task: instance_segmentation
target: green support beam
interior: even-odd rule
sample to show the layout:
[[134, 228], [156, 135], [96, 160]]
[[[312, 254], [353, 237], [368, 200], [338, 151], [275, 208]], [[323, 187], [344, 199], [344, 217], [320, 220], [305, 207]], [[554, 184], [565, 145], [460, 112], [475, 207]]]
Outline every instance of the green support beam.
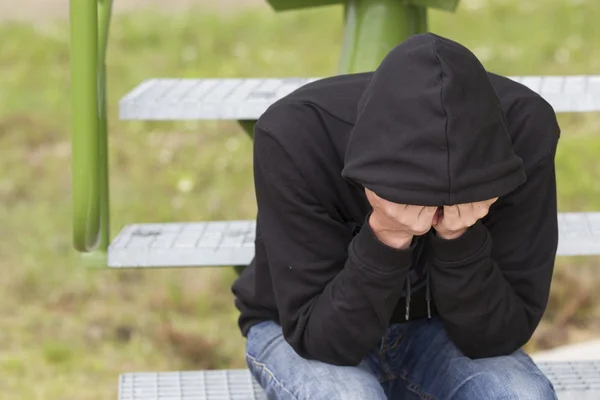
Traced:
[[455, 11], [456, 8], [460, 0], [410, 0], [406, 2], [415, 6], [431, 8], [438, 9], [451, 12]]
[[73, 237], [74, 247], [81, 252], [90, 252], [96, 250], [106, 250], [109, 242], [108, 175], [106, 109], [106, 81], [105, 58], [112, 4], [112, 0], [71, 0], [70, 5], [72, 118], [72, 180], [73, 202]]
[[[375, 70], [387, 53], [395, 46], [414, 34], [427, 32], [427, 6], [453, 11], [459, 0], [291, 0], [267, 0], [276, 11], [345, 3], [345, 26], [339, 68], [339, 73], [354, 73]], [[252, 139], [255, 121], [237, 121]]]
[[342, 3], [343, 0], [267, 0], [268, 2], [275, 11], [283, 11], [294, 10], [304, 8], [313, 8], [319, 6], [324, 6], [338, 4]]
[[[319, 6], [326, 6], [330, 5], [341, 4], [345, 2], [345, 0], [267, 0], [268, 2], [275, 11], [282, 11], [295, 10], [305, 8], [313, 8]], [[457, 5], [459, 0], [394, 0], [398, 3], [405, 5], [412, 5], [422, 7], [434, 8], [449, 11], [454, 11]]]
[[74, 246], [78, 251], [86, 252], [98, 247], [100, 240], [100, 206], [98, 178], [97, 174], [98, 156], [97, 146], [99, 138], [98, 127], [98, 90], [96, 70], [98, 62], [98, 44], [97, 40], [98, 30], [97, 8], [94, 0], [72, 0], [70, 4], [71, 60], [72, 119], [72, 182], [73, 204], [73, 234]]
[[406, 4], [405, 2], [396, 0], [347, 0], [345, 6], [345, 28], [339, 69], [341, 73], [354, 73], [370, 71], [374, 70], [393, 47], [415, 34], [427, 32], [427, 8]]
[[99, 114], [98, 121], [99, 128], [98, 135], [98, 152], [99, 156], [98, 171], [100, 206], [100, 216], [101, 220], [100, 231], [100, 241], [98, 250], [106, 252], [110, 243], [109, 202], [108, 150], [107, 110], [106, 85], [106, 57], [113, 0], [98, 0], [99, 31], [98, 36], [99, 43], [98, 70], [98, 86], [99, 90], [98, 103]]

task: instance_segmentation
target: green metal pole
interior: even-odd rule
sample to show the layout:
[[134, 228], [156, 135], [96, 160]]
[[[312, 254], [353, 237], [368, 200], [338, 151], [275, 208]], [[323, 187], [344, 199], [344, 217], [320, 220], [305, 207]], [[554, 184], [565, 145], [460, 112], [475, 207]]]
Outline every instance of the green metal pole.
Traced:
[[73, 233], [74, 246], [80, 252], [91, 252], [95, 250], [106, 250], [109, 243], [109, 206], [108, 173], [107, 121], [106, 108], [106, 73], [105, 60], [112, 4], [112, 0], [71, 0], [70, 5], [71, 29], [71, 72], [73, 123], [72, 144]]
[[72, 103], [72, 179], [73, 205], [73, 239], [75, 248], [79, 251], [84, 252], [90, 251], [98, 246], [100, 239], [100, 218], [98, 172], [98, 154], [97, 147], [99, 139], [98, 124], [98, 81], [97, 76], [98, 54], [98, 25], [96, 0], [70, 0], [71, 69]]
[[99, 250], [106, 251], [110, 242], [109, 207], [109, 186], [108, 163], [108, 143], [107, 120], [106, 77], [106, 65], [105, 61], [106, 57], [109, 30], [113, 0], [98, 0], [99, 31], [98, 36], [98, 104], [99, 108], [98, 123], [98, 175], [100, 216], [101, 220], [100, 224], [100, 237]]
[[414, 7], [415, 9], [415, 14], [416, 24], [415, 23], [416, 32], [414, 33], [424, 33], [428, 31], [427, 7]]
[[427, 31], [427, 8], [411, 5], [407, 2], [398, 0], [346, 0], [345, 7], [345, 28], [340, 61], [340, 73], [355, 73], [375, 70], [387, 53], [395, 46], [415, 34]]

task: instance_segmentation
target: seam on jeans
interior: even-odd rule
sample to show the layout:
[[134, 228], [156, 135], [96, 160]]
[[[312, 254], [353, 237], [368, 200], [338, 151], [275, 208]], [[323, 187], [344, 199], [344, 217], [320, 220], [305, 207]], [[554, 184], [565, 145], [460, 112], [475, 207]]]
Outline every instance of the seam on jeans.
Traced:
[[379, 351], [378, 354], [378, 359], [381, 370], [381, 372], [380, 376], [377, 380], [381, 383], [383, 383], [397, 379], [394, 373], [389, 366], [384, 357], [385, 353], [384, 351]]
[[379, 360], [380, 365], [382, 370], [382, 375], [379, 379], [379, 382], [382, 383], [388, 382], [396, 379], [396, 375], [389, 366], [384, 358], [387, 353], [397, 347], [402, 341], [406, 337], [403, 331], [396, 336], [393, 343], [389, 346], [386, 346], [385, 339], [386, 338], [382, 339], [382, 343], [381, 347], [378, 352]]
[[[266, 351], [276, 340], [280, 339], [280, 335], [277, 334], [273, 335], [268, 335], [269, 339], [259, 348], [259, 351], [255, 352], [258, 354], [252, 354], [248, 351], [248, 347], [246, 350], [246, 353], [256, 359], [258, 357]], [[251, 340], [250, 336], [251, 332], [250, 330], [248, 337], [247, 343]], [[264, 322], [268, 322], [270, 323], [274, 321], [262, 321]], [[257, 325], [254, 326], [258, 326], [258, 323]]]
[[481, 375], [485, 374], [487, 372], [478, 372], [480, 373], [476, 373], [470, 376], [459, 384], [455, 388], [450, 394], [448, 398], [451, 399], [456, 393], [460, 389], [468, 382], [474, 378]]
[[421, 400], [437, 400], [437, 398], [431, 394], [427, 393], [423, 390], [419, 384], [414, 383], [412, 379], [409, 375], [407, 371], [403, 369], [401, 372], [400, 377], [407, 382], [407, 389], [414, 393], [418, 395]]
[[404, 334], [400, 333], [392, 345], [386, 349], [384, 350], [387, 352], [397, 347], [402, 340], [403, 338], [404, 340]]
[[298, 398], [287, 389], [283, 385], [275, 376], [273, 372], [266, 366], [266, 364], [260, 362], [255, 358], [249, 354], [247, 352], [246, 354], [246, 358], [250, 359], [256, 366], [260, 367], [262, 371], [266, 372], [277, 385], [279, 388], [291, 396], [293, 400], [298, 400]]

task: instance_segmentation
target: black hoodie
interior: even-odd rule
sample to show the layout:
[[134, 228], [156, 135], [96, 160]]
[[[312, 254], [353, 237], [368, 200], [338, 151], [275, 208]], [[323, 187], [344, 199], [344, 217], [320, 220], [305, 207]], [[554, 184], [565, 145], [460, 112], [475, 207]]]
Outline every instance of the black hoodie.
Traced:
[[[510, 354], [528, 341], [537, 326], [546, 307], [558, 239], [554, 157], [560, 131], [552, 107], [533, 91], [507, 78], [488, 73], [470, 51], [454, 42], [432, 34], [416, 35], [393, 49], [374, 73], [343, 75], [311, 83], [273, 104], [257, 122], [254, 139], [254, 172], [258, 211], [255, 259], [232, 286], [240, 314], [239, 323], [244, 336], [255, 323], [269, 319], [281, 324], [285, 338], [300, 356], [339, 365], [356, 365], [378, 343], [391, 323], [426, 317], [431, 313], [439, 315], [451, 339], [465, 355], [475, 358]], [[391, 202], [438, 206], [478, 201], [498, 197], [487, 215], [455, 240], [442, 240], [432, 231], [414, 240], [409, 250], [396, 250], [377, 240], [367, 221], [372, 210], [364, 193], [364, 186]]]

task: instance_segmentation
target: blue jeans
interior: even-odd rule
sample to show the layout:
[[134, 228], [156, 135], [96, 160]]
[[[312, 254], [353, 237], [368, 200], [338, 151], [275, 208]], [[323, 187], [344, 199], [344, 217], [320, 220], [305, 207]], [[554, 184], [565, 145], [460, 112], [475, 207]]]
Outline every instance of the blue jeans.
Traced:
[[529, 356], [520, 350], [508, 356], [472, 360], [464, 356], [448, 337], [438, 316], [429, 320], [425, 319], [406, 323], [392, 325], [379, 345], [369, 353], [357, 367], [342, 367], [300, 357], [283, 338], [281, 327], [272, 321], [262, 322], [252, 327], [247, 336], [246, 357], [250, 371], [265, 390], [269, 399], [301, 400], [381, 400], [386, 399], [401, 400], [555, 400], [556, 395], [551, 382], [537, 367]]

